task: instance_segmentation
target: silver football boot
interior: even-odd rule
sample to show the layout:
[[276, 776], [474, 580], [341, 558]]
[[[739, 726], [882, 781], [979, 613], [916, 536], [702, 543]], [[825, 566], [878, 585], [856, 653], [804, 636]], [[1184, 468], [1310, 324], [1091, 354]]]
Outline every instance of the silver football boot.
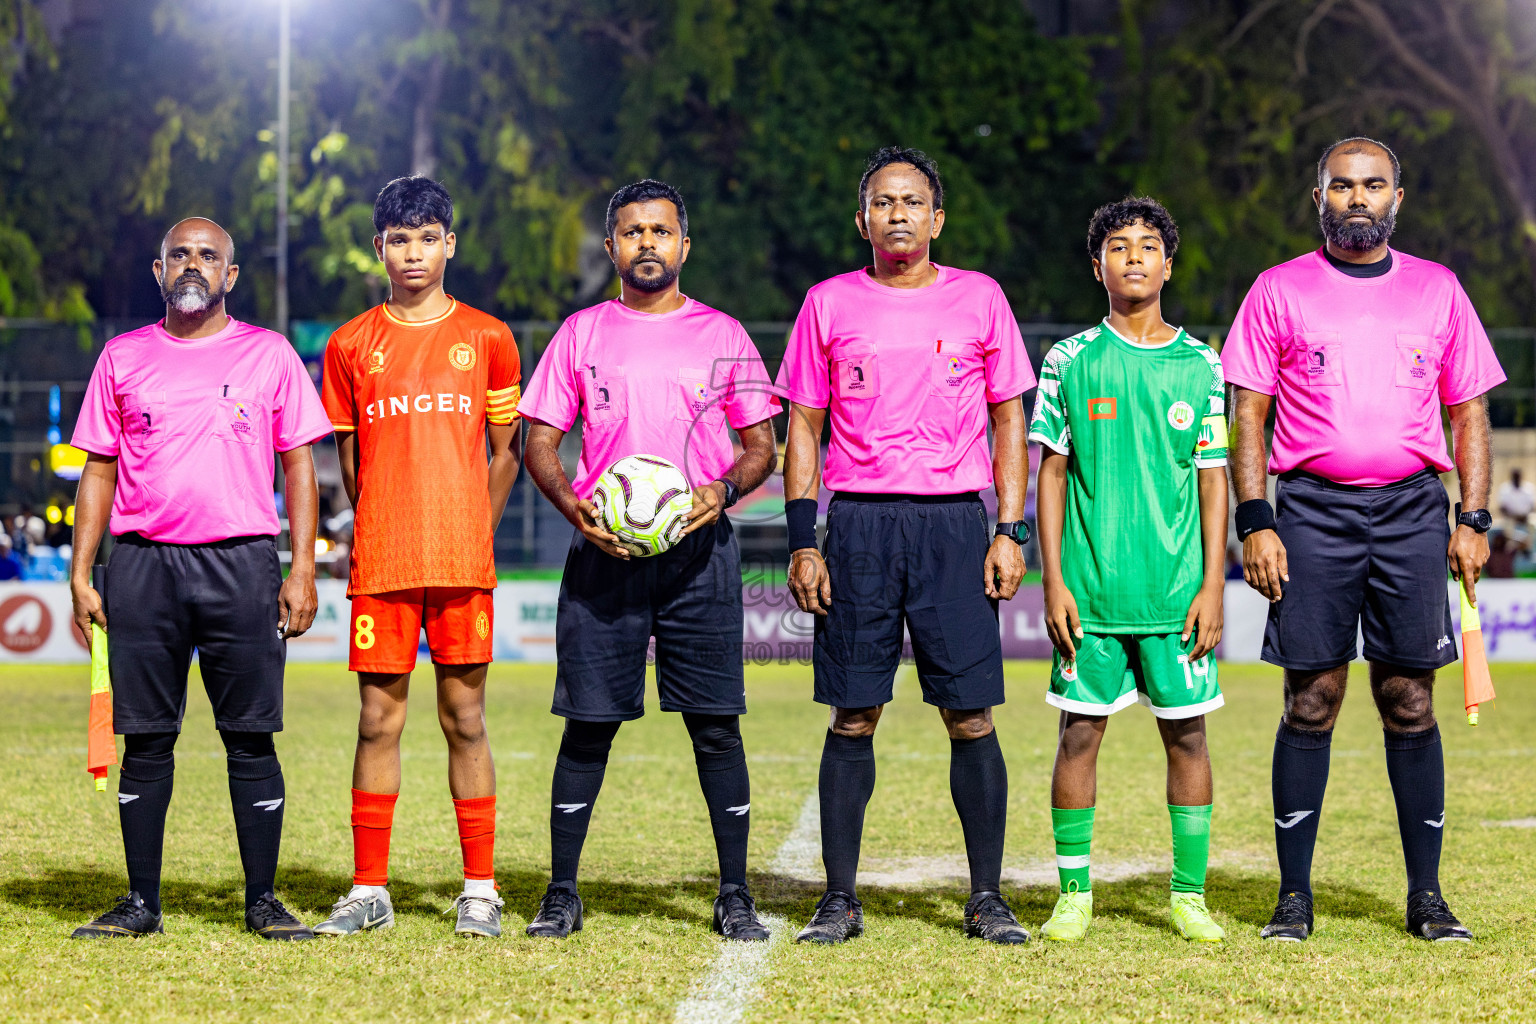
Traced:
[[501, 917], [504, 901], [498, 897], [490, 898], [466, 894], [460, 895], [455, 899], [453, 909], [457, 910], [456, 934], [461, 936], [495, 938], [501, 936]]
[[362, 931], [385, 929], [394, 926], [395, 918], [391, 900], [386, 890], [379, 888], [374, 895], [347, 895], [335, 903], [328, 918], [311, 929], [317, 935], [342, 936], [355, 934]]

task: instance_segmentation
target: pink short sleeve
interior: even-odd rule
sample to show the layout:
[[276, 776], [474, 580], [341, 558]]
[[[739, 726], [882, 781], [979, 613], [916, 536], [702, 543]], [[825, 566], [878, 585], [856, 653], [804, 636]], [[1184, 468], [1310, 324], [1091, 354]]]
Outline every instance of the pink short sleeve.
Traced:
[[1037, 380], [1029, 360], [1020, 329], [1001, 289], [994, 286], [992, 299], [988, 306], [989, 320], [986, 337], [983, 341], [987, 401], [991, 403], [1003, 402], [1017, 397], [1037, 385]]
[[1451, 313], [1448, 325], [1449, 336], [1442, 358], [1442, 370], [1438, 384], [1440, 399], [1444, 405], [1456, 405], [1478, 397], [1506, 379], [1486, 332], [1469, 298], [1458, 282], [1454, 287]]
[[571, 317], [567, 319], [557, 331], [528, 381], [520, 400], [519, 411], [524, 418], [536, 420], [567, 432], [576, 420], [581, 404], [575, 361], [575, 336]]
[[773, 391], [773, 382], [768, 376], [765, 363], [750, 336], [737, 324], [734, 333], [734, 345], [736, 358], [731, 367], [729, 387], [724, 403], [728, 421], [733, 429], [740, 430], [770, 418], [783, 408]]
[[814, 408], [827, 408], [830, 400], [830, 377], [828, 340], [824, 332], [823, 314], [813, 290], [806, 299], [790, 333], [776, 385], [780, 395], [793, 403]]
[[1227, 383], [1273, 397], [1278, 387], [1279, 359], [1283, 340], [1277, 312], [1267, 276], [1261, 276], [1245, 297], [1220, 354]]
[[121, 431], [121, 418], [115, 388], [115, 379], [110, 352], [103, 351], [94, 368], [87, 387], [71, 442], [74, 447], [102, 456], [113, 457], [118, 456]]
[[331, 421], [298, 353], [286, 344], [278, 348], [281, 363], [274, 383], [272, 436], [275, 450], [286, 452], [325, 437], [333, 432]]

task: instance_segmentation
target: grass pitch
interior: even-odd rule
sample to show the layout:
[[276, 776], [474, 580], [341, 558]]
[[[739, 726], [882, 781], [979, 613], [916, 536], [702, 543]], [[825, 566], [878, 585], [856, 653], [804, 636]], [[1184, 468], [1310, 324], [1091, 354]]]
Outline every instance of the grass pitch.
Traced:
[[[1191, 947], [1174, 936], [1167, 920], [1168, 831], [1161, 751], [1151, 717], [1135, 707], [1114, 717], [1103, 750], [1094, 852], [1096, 918], [1084, 945], [994, 948], [963, 938], [958, 919], [966, 895], [961, 831], [947, 791], [948, 739], [908, 677], [877, 734], [878, 779], [864, 842], [866, 936], [832, 949], [791, 943], [819, 892], [815, 849], [784, 850], [814, 790], [826, 712], [812, 703], [806, 667], [751, 667], [745, 733], [754, 781], [752, 863], [760, 908], [785, 923], [748, 972], [719, 971], [722, 943], [708, 930], [715, 857], [682, 721], [655, 710], [619, 732], [582, 868], [587, 930], [561, 944], [521, 935], [546, 880], [548, 785], [561, 724], [548, 713], [552, 668], [499, 664], [491, 673], [489, 726], [500, 779], [497, 873], [506, 902], [503, 940], [457, 941], [445, 911], [460, 888], [459, 854], [428, 670], [419, 671], [393, 842], [391, 888], [400, 924], [391, 932], [293, 945], [264, 943], [241, 930], [240, 874], [219, 743], [205, 698], [194, 690], [181, 743], [165, 856], [166, 935], [136, 941], [68, 942], [67, 934], [126, 890], [114, 798], [93, 791], [84, 769], [86, 668], [0, 669], [5, 714], [0, 828], [0, 1020], [626, 1020], [867, 1021], [996, 1020], [1530, 1020], [1536, 1003], [1536, 830], [1507, 823], [1536, 816], [1536, 711], [1529, 668], [1498, 667], [1501, 698], [1475, 731], [1463, 724], [1457, 668], [1445, 671], [1439, 707], [1447, 752], [1449, 804], [1442, 880], [1455, 912], [1477, 932], [1476, 944], [1430, 946], [1403, 933], [1404, 876], [1377, 721], [1361, 673], [1338, 728], [1315, 871], [1319, 932], [1304, 945], [1264, 945], [1256, 936], [1275, 898], [1269, 782], [1270, 749], [1279, 709], [1278, 672], [1268, 667], [1222, 666], [1227, 706], [1209, 719], [1217, 794], [1208, 902], [1230, 935], [1224, 947]], [[354, 683], [340, 666], [295, 666], [289, 671], [287, 731], [278, 738], [289, 794], [279, 894], [314, 922], [350, 884], [349, 777], [356, 703]], [[1006, 893], [1032, 930], [1048, 916], [1055, 897], [1048, 790], [1057, 716], [1043, 704], [1044, 665], [1010, 663], [1011, 700], [996, 716], [1012, 779]], [[725, 1002], [678, 1005], [711, 984]]]

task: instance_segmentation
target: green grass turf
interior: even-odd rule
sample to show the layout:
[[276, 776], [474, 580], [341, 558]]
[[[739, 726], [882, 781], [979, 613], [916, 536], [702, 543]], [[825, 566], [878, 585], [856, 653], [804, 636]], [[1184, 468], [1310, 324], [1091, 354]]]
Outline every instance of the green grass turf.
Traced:
[[[1403, 870], [1376, 719], [1361, 675], [1338, 728], [1316, 867], [1319, 932], [1304, 945], [1264, 945], [1256, 937], [1276, 895], [1268, 776], [1279, 679], [1270, 667], [1222, 666], [1228, 706], [1210, 718], [1217, 795], [1209, 901], [1231, 939], [1224, 947], [1189, 947], [1167, 925], [1168, 831], [1161, 752], [1151, 717], [1134, 707], [1113, 719], [1101, 759], [1095, 923], [1082, 947], [993, 948], [961, 937], [962, 884], [922, 881], [963, 870], [961, 834], [947, 789], [948, 745], [937, 717], [908, 677], [880, 727], [878, 787], [869, 811], [864, 864], [893, 878], [891, 886], [863, 889], [869, 933], [837, 949], [774, 943], [746, 1021], [1107, 1020], [1530, 1020], [1536, 1001], [1534, 831], [1486, 824], [1535, 815], [1533, 669], [1500, 665], [1495, 674], [1504, 696], [1472, 731], [1460, 713], [1458, 672], [1447, 670], [1440, 705], [1450, 779], [1443, 882], [1455, 910], [1479, 935], [1476, 944], [1432, 946], [1402, 932]], [[86, 668], [5, 668], [0, 675], [5, 714], [0, 820], [0, 1020], [668, 1020], [721, 948], [708, 926], [715, 857], [680, 718], [653, 712], [620, 731], [582, 869], [587, 930], [565, 943], [529, 940], [520, 933], [546, 881], [548, 782], [561, 724], [547, 713], [552, 668], [499, 664], [491, 672], [489, 726], [500, 776], [497, 864], [508, 936], [492, 943], [455, 940], [445, 910], [460, 887], [459, 854], [446, 784], [446, 757], [425, 687], [405, 738], [405, 782], [396, 817], [391, 886], [400, 923], [393, 932], [295, 945], [267, 944], [241, 931], [239, 869], [219, 744], [204, 696], [194, 689], [182, 742], [165, 859], [166, 935], [147, 939], [70, 943], [68, 930], [104, 909], [126, 888], [113, 794], [95, 794], [84, 771]], [[354, 684], [340, 666], [295, 666], [289, 673], [287, 731], [278, 738], [290, 800], [279, 891], [307, 920], [317, 920], [351, 881], [348, 790], [355, 712]], [[810, 701], [807, 668], [751, 668], [745, 733], [754, 779], [752, 861], [761, 908], [799, 927], [818, 894], [814, 884], [764, 875], [814, 787], [826, 713]], [[1056, 718], [1041, 701], [1043, 665], [1010, 664], [1013, 699], [996, 717], [1012, 780], [1007, 866], [1045, 881], [1005, 886], [1024, 922], [1036, 929], [1055, 902], [1047, 794]]]

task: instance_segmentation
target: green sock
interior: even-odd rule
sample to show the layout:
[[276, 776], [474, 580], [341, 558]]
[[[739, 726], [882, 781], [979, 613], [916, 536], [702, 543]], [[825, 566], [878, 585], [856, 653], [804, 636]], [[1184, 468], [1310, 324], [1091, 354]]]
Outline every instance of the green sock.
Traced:
[[1074, 891], [1085, 892], [1091, 889], [1089, 862], [1095, 808], [1065, 809], [1052, 807], [1051, 813], [1058, 869], [1062, 891]]
[[1208, 861], [1212, 805], [1194, 806], [1167, 805], [1171, 819], [1173, 856], [1172, 891], [1203, 893]]

